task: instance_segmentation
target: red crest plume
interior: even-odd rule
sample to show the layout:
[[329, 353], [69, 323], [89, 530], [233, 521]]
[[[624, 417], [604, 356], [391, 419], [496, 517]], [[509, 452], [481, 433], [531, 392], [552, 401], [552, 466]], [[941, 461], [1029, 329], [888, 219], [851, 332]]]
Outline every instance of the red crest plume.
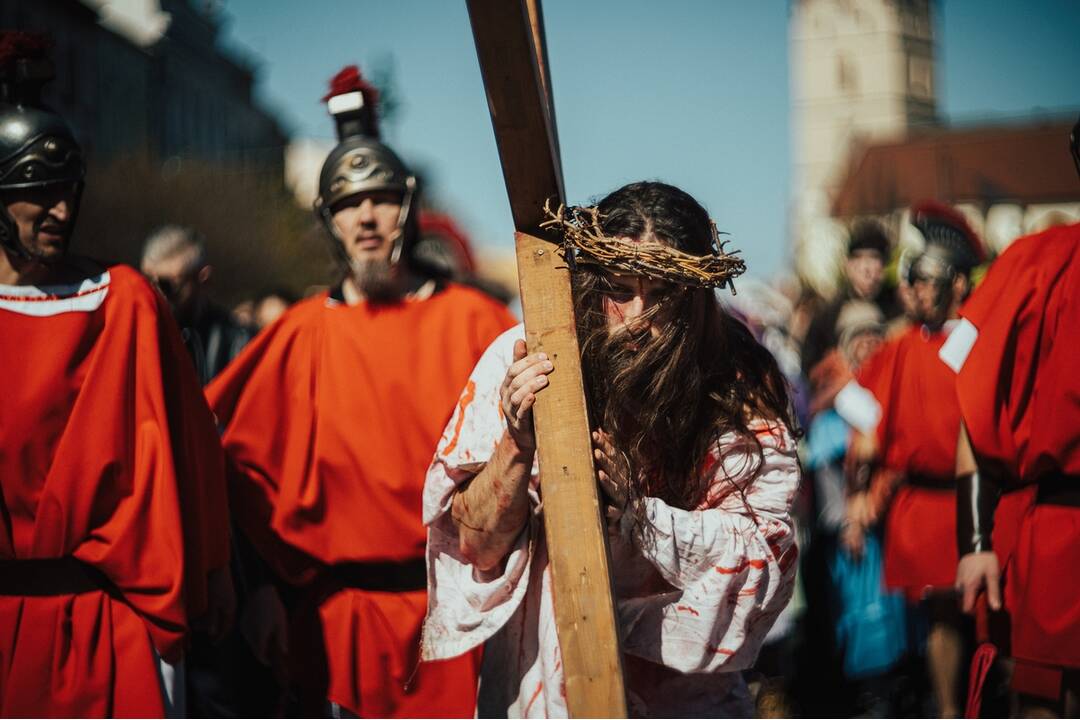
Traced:
[[332, 97], [358, 91], [362, 93], [365, 106], [373, 108], [378, 104], [378, 89], [365, 79], [356, 65], [350, 65], [345, 67], [331, 79], [329, 91], [322, 99], [323, 103], [329, 101]]
[[932, 200], [924, 200], [912, 205], [910, 209], [911, 217], [911, 222], [917, 226], [922, 222], [931, 221], [951, 226], [961, 233], [980, 264], [986, 261], [986, 252], [978, 235], [970, 225], [964, 215], [951, 206]]
[[0, 31], [0, 70], [5, 70], [11, 67], [19, 59], [43, 59], [48, 57], [53, 45], [51, 37], [45, 34], [16, 31]]

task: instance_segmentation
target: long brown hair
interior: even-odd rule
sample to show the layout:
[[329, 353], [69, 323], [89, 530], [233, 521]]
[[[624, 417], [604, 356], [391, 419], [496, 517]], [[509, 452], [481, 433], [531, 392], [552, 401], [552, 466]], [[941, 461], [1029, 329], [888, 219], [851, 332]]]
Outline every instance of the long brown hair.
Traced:
[[[663, 301], [653, 306], [641, 320], [656, 320], [657, 337], [647, 331], [611, 333], [603, 306], [609, 277], [604, 270], [583, 266], [574, 275], [577, 326], [593, 424], [609, 433], [631, 467], [630, 494], [634, 513], [642, 514], [641, 497], [651, 496], [688, 511], [700, 505], [709, 497], [711, 475], [702, 468], [710, 451], [717, 446], [722, 462], [725, 452], [716, 440], [728, 432], [756, 447], [760, 465], [762, 447], [749, 423], [756, 418], [792, 427], [786, 384], [772, 355], [756, 341], [746, 327], [723, 312], [712, 289], [672, 286]], [[685, 252], [702, 255], [713, 251], [710, 217], [698, 202], [680, 189], [658, 182], [639, 182], [620, 188], [598, 203], [604, 235], [665, 243]], [[746, 444], [739, 442], [740, 453], [745, 453]]]

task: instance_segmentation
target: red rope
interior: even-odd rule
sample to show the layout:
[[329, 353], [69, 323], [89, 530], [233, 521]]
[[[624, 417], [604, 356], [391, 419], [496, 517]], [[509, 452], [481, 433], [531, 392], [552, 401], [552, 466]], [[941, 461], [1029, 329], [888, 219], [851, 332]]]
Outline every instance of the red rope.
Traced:
[[971, 664], [968, 695], [964, 718], [978, 718], [980, 714], [982, 695], [986, 679], [998, 653], [998, 649], [989, 639], [989, 613], [985, 594], [980, 594], [976, 601], [976, 637], [981, 642], [973, 656]]

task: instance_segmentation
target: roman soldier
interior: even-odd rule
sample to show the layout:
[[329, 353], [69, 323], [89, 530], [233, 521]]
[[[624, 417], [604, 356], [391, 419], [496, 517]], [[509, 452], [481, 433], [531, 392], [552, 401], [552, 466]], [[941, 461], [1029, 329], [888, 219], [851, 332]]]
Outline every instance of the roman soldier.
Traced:
[[19, 33], [0, 33], [0, 349], [0, 371], [4, 384], [0, 424], [0, 716], [160, 716], [184, 712], [181, 661], [190, 630], [198, 624], [216, 638], [228, 627], [233, 607], [223, 460], [216, 430], [193, 367], [163, 298], [133, 268], [102, 263], [67, 252], [85, 179], [84, 154], [64, 120], [41, 102], [40, 89], [53, 75], [44, 37]]
[[[398, 155], [373, 135], [376, 92], [352, 66], [333, 79], [327, 105], [337, 124], [340, 141], [323, 164], [314, 208], [338, 261], [341, 274], [330, 290], [296, 304], [262, 332], [208, 388], [209, 399], [222, 425], [240, 524], [274, 572], [285, 608], [273, 587], [254, 591], [267, 604], [266, 618], [287, 614], [291, 676], [304, 714], [343, 713], [388, 717], [473, 716], [478, 658], [472, 654], [444, 662], [420, 663], [420, 632], [427, 604], [421, 495], [426, 470], [444, 425], [456, 407], [459, 390], [488, 343], [514, 322], [504, 306], [480, 292], [434, 276], [416, 258], [418, 192], [416, 179]], [[254, 643], [258, 652], [286, 650], [284, 638], [269, 622]]]

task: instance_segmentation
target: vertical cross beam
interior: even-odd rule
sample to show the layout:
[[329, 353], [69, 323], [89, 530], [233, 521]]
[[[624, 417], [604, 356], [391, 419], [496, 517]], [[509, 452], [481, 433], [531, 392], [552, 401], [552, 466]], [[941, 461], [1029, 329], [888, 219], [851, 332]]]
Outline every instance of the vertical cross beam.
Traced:
[[477, 50], [515, 226], [519, 282], [529, 353], [547, 352], [556, 368], [545, 391], [539, 394], [533, 411], [558, 635], [562, 656], [567, 705], [571, 717], [626, 717], [627, 710], [605, 532], [595, 475], [568, 269], [552, 243], [539, 239], [544, 200], [563, 201], [564, 195], [539, 0], [467, 0]]

